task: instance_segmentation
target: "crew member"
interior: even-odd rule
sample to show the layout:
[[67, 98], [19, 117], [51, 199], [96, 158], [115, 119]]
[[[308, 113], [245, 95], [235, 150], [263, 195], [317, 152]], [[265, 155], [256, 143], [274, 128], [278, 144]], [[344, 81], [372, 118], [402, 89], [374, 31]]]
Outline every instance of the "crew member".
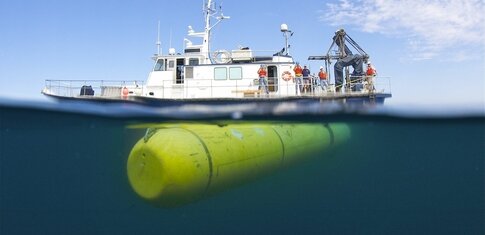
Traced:
[[305, 92], [308, 92], [310, 89], [310, 71], [307, 67], [306, 65], [305, 65], [302, 71], [303, 79], [303, 84], [304, 84], [303, 88]]
[[366, 75], [369, 76], [375, 77], [377, 75], [377, 71], [376, 70], [372, 65], [370, 61], [367, 64], [367, 66]]
[[259, 76], [259, 89], [265, 92], [265, 94], [269, 94], [267, 78], [267, 72], [265, 67], [263, 66], [265, 65], [261, 65], [257, 72]]
[[373, 80], [375, 76], [376, 78], [377, 73], [376, 69], [373, 67], [370, 61], [368, 61], [367, 66], [366, 74], [367, 90], [372, 91], [376, 90], [375, 89], [374, 85], [374, 81]]
[[323, 91], [325, 91], [327, 86], [328, 86], [327, 79], [327, 74], [322, 66], [321, 65], [320, 70], [318, 74], [320, 84], [320, 88], [321, 87]]
[[296, 62], [296, 65], [294, 69], [293, 69], [295, 73], [295, 92], [298, 96], [299, 93], [300, 95], [302, 91], [303, 75], [303, 70], [299, 64], [299, 62]]

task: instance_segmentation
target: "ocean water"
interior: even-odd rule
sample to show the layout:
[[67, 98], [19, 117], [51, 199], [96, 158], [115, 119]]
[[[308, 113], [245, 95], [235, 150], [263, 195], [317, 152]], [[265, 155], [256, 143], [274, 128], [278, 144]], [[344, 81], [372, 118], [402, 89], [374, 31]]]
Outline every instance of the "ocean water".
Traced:
[[[482, 112], [443, 114], [448, 112], [416, 112], [412, 110], [398, 111], [375, 107], [349, 107], [333, 104], [284, 104], [288, 108], [276, 107], [181, 107], [157, 108], [126, 104], [57, 103], [28, 103], [2, 99], [0, 103], [0, 234], [268, 234], [485, 234], [485, 117]], [[189, 204], [173, 208], [160, 208], [141, 199], [130, 186], [127, 174], [127, 160], [132, 147], [146, 134], [146, 128], [134, 127], [188, 122], [218, 125], [231, 123], [293, 124], [345, 122], [351, 131], [350, 137], [344, 144], [329, 151], [318, 153], [311, 159], [276, 172], [260, 179], [238, 186]]]

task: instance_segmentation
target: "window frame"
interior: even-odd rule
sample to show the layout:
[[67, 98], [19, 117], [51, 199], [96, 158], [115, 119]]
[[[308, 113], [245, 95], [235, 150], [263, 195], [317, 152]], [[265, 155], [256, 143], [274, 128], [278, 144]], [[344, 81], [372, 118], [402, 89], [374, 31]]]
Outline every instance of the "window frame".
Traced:
[[[164, 59], [158, 59], [156, 62], [155, 67], [154, 65], [153, 71], [166, 71], [165, 64], [166, 63]], [[160, 64], [159, 62], [161, 61], [162, 63]], [[159, 65], [161, 66], [158, 66]]]
[[[229, 67], [229, 80], [242, 80], [243, 78], [243, 70], [241, 66], [237, 66], [239, 67]], [[239, 70], [238, 77], [233, 77], [233, 70], [237, 70], [235, 69]]]
[[[228, 70], [227, 67], [215, 67], [214, 70], [214, 74], [213, 79], [216, 81], [224, 81], [228, 79], [228, 73], [227, 75]], [[218, 72], [218, 70], [224, 70], [223, 74], [222, 72]], [[221, 76], [224, 75], [224, 78], [218, 76]]]
[[199, 58], [189, 58], [188, 61], [188, 65], [191, 66], [195, 66], [199, 65], [200, 62]]

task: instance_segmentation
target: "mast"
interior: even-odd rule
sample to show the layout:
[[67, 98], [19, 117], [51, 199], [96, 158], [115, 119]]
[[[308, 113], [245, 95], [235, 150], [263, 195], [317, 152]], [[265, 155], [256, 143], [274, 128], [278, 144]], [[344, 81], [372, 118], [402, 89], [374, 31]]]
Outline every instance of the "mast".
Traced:
[[205, 14], [205, 24], [203, 40], [201, 51], [206, 57], [206, 61], [209, 62], [210, 60], [210, 54], [209, 56], [210, 50], [210, 37], [211, 27], [210, 22], [213, 10], [211, 7], [212, 5], [212, 0], [208, 0], [205, 9], [204, 8]]
[[188, 32], [188, 36], [194, 37], [198, 37], [202, 38], [202, 44], [197, 45], [193, 45], [190, 40], [186, 39], [186, 46], [195, 49], [199, 49], [201, 54], [205, 56], [203, 64], [211, 64], [210, 47], [210, 42], [211, 30], [219, 23], [223, 20], [231, 18], [228, 16], [224, 16], [221, 11], [220, 16], [214, 17], [218, 20], [215, 24], [211, 25], [211, 19], [217, 12], [215, 8], [212, 0], [208, 0], [206, 5], [205, 3], [203, 8], [205, 24], [204, 31], [202, 32], [195, 32], [191, 26], [187, 27], [189, 28]]
[[156, 44], [157, 46], [157, 56], [160, 56], [161, 54], [161, 48], [160, 33], [160, 21], [158, 21], [158, 25], [157, 40]]

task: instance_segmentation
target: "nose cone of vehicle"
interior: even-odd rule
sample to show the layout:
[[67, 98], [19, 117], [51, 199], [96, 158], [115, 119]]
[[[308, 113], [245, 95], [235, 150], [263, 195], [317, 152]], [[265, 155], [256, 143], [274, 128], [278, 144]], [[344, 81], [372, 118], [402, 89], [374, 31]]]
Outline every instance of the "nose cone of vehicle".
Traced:
[[207, 156], [204, 147], [197, 137], [186, 130], [174, 128], [175, 129], [165, 129], [162, 134], [155, 130], [148, 134], [135, 145], [130, 154], [127, 164], [127, 171], [130, 184], [134, 191], [141, 197], [146, 200], [161, 206], [171, 207], [197, 200], [205, 192], [209, 174], [209, 166]]

